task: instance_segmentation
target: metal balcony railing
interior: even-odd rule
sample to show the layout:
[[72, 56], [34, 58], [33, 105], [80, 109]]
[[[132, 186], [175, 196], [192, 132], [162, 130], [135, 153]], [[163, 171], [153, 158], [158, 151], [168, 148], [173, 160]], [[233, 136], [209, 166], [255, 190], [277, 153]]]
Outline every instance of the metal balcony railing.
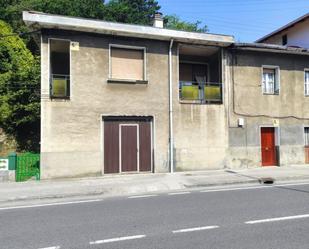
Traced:
[[179, 92], [180, 100], [189, 101], [197, 101], [201, 103], [206, 103], [210, 102], [221, 103], [222, 101], [222, 83], [206, 82], [198, 83], [200, 82], [180, 81], [179, 86]]
[[51, 96], [53, 98], [69, 98], [70, 96], [70, 77], [69, 75], [57, 74], [52, 74], [51, 77], [51, 86], [50, 84]]

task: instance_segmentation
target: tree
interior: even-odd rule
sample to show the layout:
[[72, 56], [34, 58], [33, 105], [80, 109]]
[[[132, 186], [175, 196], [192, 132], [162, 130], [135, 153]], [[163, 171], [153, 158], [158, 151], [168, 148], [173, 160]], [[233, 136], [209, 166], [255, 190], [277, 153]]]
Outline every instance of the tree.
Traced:
[[182, 21], [177, 15], [168, 15], [166, 16], [165, 17], [165, 24], [166, 28], [174, 29], [179, 30], [195, 32], [201, 32], [205, 33], [208, 31], [208, 27], [205, 25], [201, 27], [200, 28], [201, 21], [197, 21], [193, 23], [191, 22], [186, 21]]
[[13, 31], [9, 25], [0, 20], [0, 126], [7, 135], [11, 136], [16, 140], [19, 150], [35, 151], [39, 151], [40, 127], [40, 106], [39, 83], [39, 58], [35, 57], [27, 48], [21, 38], [17, 36], [11, 35]]
[[105, 6], [104, 20], [126, 23], [146, 25], [152, 25], [153, 17], [156, 12], [161, 8], [156, 0], [110, 0]]

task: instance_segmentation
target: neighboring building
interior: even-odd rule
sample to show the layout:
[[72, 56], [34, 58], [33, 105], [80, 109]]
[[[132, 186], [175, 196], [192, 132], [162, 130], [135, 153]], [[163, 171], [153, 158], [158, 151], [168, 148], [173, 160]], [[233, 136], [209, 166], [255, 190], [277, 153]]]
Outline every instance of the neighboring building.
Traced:
[[307, 14], [295, 20], [280, 28], [261, 38], [256, 41], [258, 43], [266, 43], [287, 46], [293, 46], [298, 47], [309, 48], [309, 13], [307, 13]]
[[309, 139], [309, 113], [304, 106], [309, 104], [309, 70], [309, 51], [302, 49], [282, 47], [264, 44], [235, 44], [232, 36], [198, 33], [163, 29], [160, 18], [156, 16], [156, 28], [53, 15], [34, 12], [24, 12], [23, 17], [26, 24], [34, 29], [41, 29], [41, 77], [42, 81], [41, 122], [41, 166], [42, 178], [46, 178], [132, 172], [160, 172], [248, 167], [266, 165], [305, 164], [305, 146]]

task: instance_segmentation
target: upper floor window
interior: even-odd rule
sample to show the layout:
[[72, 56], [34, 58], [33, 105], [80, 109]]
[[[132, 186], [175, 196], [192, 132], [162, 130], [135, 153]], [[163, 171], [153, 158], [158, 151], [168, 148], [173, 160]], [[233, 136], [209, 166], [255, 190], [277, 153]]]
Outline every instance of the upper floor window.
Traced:
[[266, 66], [261, 69], [263, 70], [262, 77], [262, 90], [263, 94], [279, 94], [280, 85], [279, 76], [279, 67], [267, 66]]
[[307, 70], [305, 70], [304, 87], [305, 95], [305, 96], [309, 96], [309, 69]]
[[198, 101], [199, 103], [216, 102], [222, 102], [222, 87], [221, 83], [212, 82], [208, 82], [208, 64], [202, 64], [190, 62], [181, 62], [179, 65], [179, 94], [180, 100], [185, 101]]
[[146, 77], [145, 48], [137, 47], [133, 47], [110, 45], [110, 69], [109, 78], [112, 80], [126, 80], [138, 82], [139, 81], [145, 81]]
[[282, 44], [283, 46], [287, 45], [288, 39], [287, 34], [286, 34], [282, 36]]
[[65, 40], [49, 39], [50, 51], [50, 94], [52, 98], [70, 98], [70, 41]]

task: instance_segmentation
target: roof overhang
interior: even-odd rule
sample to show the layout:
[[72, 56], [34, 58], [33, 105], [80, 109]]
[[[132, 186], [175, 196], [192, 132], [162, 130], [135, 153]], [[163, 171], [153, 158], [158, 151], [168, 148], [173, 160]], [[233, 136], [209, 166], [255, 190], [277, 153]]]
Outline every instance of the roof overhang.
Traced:
[[234, 43], [234, 36], [205, 33], [190, 32], [166, 29], [137, 25], [109, 22], [98, 20], [63, 16], [30, 11], [23, 11], [23, 19], [27, 26], [33, 29], [56, 29], [94, 33], [139, 38], [168, 41], [172, 39], [177, 42], [206, 45], [214, 45], [226, 47]]
[[278, 45], [261, 43], [236, 43], [230, 48], [240, 50], [254, 51], [265, 52], [277, 53], [286, 54], [305, 55], [309, 56], [309, 49], [304, 48], [290, 47]]

